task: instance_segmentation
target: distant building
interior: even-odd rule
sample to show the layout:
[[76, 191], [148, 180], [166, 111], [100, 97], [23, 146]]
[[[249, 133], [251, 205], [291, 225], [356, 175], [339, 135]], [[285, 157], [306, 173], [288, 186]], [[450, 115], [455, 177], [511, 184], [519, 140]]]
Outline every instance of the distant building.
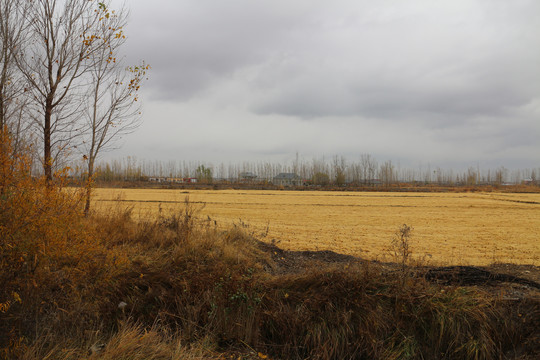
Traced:
[[522, 184], [525, 185], [536, 185], [540, 184], [540, 182], [538, 181], [533, 180], [535, 179], [529, 178], [525, 178], [527, 179], [523, 179]]
[[177, 183], [175, 184], [190, 183], [195, 183], [197, 182], [197, 178], [186, 178], [166, 177], [149, 177], [148, 180], [149, 182], [166, 183], [170, 184]]
[[302, 185], [302, 181], [300, 177], [297, 174], [293, 173], [281, 173], [279, 174], [273, 178], [273, 183], [274, 185], [285, 186], [295, 186]]
[[251, 172], [243, 172], [239, 174], [239, 180], [242, 182], [252, 182], [256, 180], [257, 179], [257, 175]]
[[183, 183], [184, 181], [184, 179], [182, 178], [167, 178], [167, 182], [172, 183]]
[[157, 182], [159, 183], [166, 182], [166, 179], [162, 177], [149, 177], [148, 181], [149, 180], [151, 182]]

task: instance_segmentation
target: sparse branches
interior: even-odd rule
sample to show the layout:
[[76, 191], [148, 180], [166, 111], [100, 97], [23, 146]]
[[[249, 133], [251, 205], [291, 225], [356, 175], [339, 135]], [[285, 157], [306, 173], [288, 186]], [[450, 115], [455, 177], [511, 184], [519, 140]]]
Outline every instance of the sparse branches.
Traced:
[[475, 185], [479, 182], [479, 178], [478, 173], [474, 167], [469, 167], [466, 174], [466, 178], [465, 181], [467, 185]]
[[[89, 166], [89, 178], [92, 178], [94, 162], [99, 152], [109, 147], [116, 138], [132, 131], [137, 127], [139, 119], [138, 93], [149, 69], [146, 64], [126, 68], [119, 57], [119, 50], [127, 38], [123, 31], [128, 13], [123, 9], [118, 12], [110, 9], [110, 0], [36, 0], [32, 1], [12, 0], [0, 0], [1, 8], [2, 59], [12, 60], [24, 83], [23, 92], [28, 103], [27, 114], [42, 143], [42, 165], [48, 184], [54, 177], [54, 170], [59, 164], [59, 160], [77, 148], [82, 135], [86, 134], [82, 147]], [[7, 83], [10, 68], [3, 62], [4, 71], [0, 75], [0, 106], [6, 98], [3, 84]], [[0, 122], [5, 123], [5, 106], [1, 106]], [[21, 25], [17, 28], [11, 26], [14, 18], [20, 20]], [[24, 49], [19, 43], [24, 36], [25, 40]], [[17, 15], [5, 15], [15, 9]], [[22, 91], [14, 88], [15, 93]]]
[[87, 57], [93, 65], [88, 71], [87, 75], [89, 82], [83, 116], [85, 120], [84, 128], [83, 157], [86, 161], [88, 180], [85, 212], [88, 213], [90, 206], [91, 185], [94, 174], [95, 160], [101, 152], [110, 149], [116, 140], [122, 136], [133, 131], [139, 126], [141, 110], [138, 101], [140, 88], [147, 77], [147, 73], [150, 68], [146, 63], [135, 66], [126, 67], [119, 57], [119, 50], [126, 40], [123, 30], [126, 23], [127, 12], [123, 9], [117, 12], [110, 11], [106, 3], [101, 2], [95, 10], [98, 21], [94, 34], [87, 36], [85, 41], [98, 43], [97, 50], [89, 53]]
[[313, 159], [312, 171], [313, 175], [312, 177], [312, 181], [315, 185], [326, 186], [330, 183], [330, 176], [328, 175], [329, 171], [327, 165], [324, 160], [324, 158], [321, 160]]
[[16, 66], [16, 55], [25, 41], [26, 31], [28, 24], [24, 21], [29, 8], [29, 2], [21, 0], [0, 0], [0, 130], [6, 128], [10, 133], [13, 140], [13, 151], [17, 151], [19, 143], [23, 135], [25, 128], [23, 121], [23, 114], [26, 100], [24, 96], [25, 88], [21, 75]]
[[375, 175], [377, 167], [377, 161], [369, 154], [363, 154], [361, 155], [360, 164], [362, 176], [362, 180], [364, 184], [371, 184], [374, 179], [375, 179]]
[[335, 177], [334, 181], [337, 186], [341, 186], [345, 185], [346, 181], [346, 170], [347, 166], [345, 158], [342, 156], [340, 157], [336, 155], [333, 160], [333, 164]]
[[390, 160], [388, 160], [380, 166], [379, 175], [379, 176], [381, 180], [384, 185], [388, 186], [396, 181], [396, 175], [394, 166]]
[[501, 185], [505, 182], [507, 177], [508, 171], [506, 168], [502, 167], [499, 168], [495, 170], [495, 184], [497, 185]]
[[87, 72], [96, 65], [94, 55], [103, 50], [104, 43], [100, 38], [100, 13], [94, 9], [94, 1], [68, 0], [64, 1], [50, 0], [37, 0], [29, 3], [29, 9], [25, 19], [29, 27], [28, 33], [30, 41], [15, 57], [18, 67], [26, 80], [31, 102], [35, 105], [31, 108], [33, 121], [42, 137], [43, 145], [43, 167], [47, 180], [51, 181], [53, 177], [53, 169], [57, 159], [65, 153], [73, 143], [75, 137], [80, 134], [81, 127], [77, 120], [84, 104], [82, 100], [88, 84]]
[[312, 180], [313, 184], [322, 186], [326, 186], [328, 185], [330, 181], [329, 176], [327, 173], [319, 172], [317, 172], [313, 175]]

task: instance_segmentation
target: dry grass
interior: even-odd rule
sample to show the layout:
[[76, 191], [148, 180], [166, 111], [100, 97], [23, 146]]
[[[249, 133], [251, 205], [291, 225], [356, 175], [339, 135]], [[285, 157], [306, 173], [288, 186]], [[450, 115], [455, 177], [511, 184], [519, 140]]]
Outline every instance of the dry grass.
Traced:
[[[331, 359], [480, 359], [516, 358], [525, 341], [534, 341], [539, 304], [522, 302], [516, 311], [533, 315], [514, 321], [513, 307], [479, 290], [430, 283], [407, 267], [401, 277], [378, 264], [342, 264], [331, 267], [313, 263], [311, 271], [286, 275], [272, 275], [271, 269], [276, 266], [243, 225], [222, 230], [203, 218], [196, 217], [197, 212], [189, 202], [171, 216], [160, 216], [151, 221], [135, 221], [131, 215], [132, 209], [111, 208], [106, 214], [80, 220], [81, 230], [97, 241], [91, 248], [73, 238], [70, 245], [76, 250], [67, 255], [61, 248], [32, 274], [18, 272], [9, 285], [20, 293], [21, 302], [4, 311], [0, 319], [0, 328], [6, 336], [0, 336], [0, 358], [33, 360], [42, 359], [70, 360], [75, 359], [223, 359], [232, 358]], [[540, 351], [532, 342], [527, 349], [531, 360]], [[90, 354], [95, 345], [101, 351]], [[28, 283], [37, 285], [21, 287]]]
[[132, 206], [134, 215], [144, 218], [151, 218], [159, 212], [166, 215], [189, 195], [191, 202], [205, 204], [202, 214], [211, 218], [226, 227], [241, 220], [249, 224], [255, 233], [267, 235], [266, 240], [275, 240], [281, 247], [292, 250], [331, 250], [370, 259], [383, 259], [388, 253], [388, 243], [397, 227], [405, 223], [414, 226], [414, 257], [427, 259], [434, 264], [448, 265], [452, 264], [485, 265], [493, 262], [540, 265], [540, 194], [476, 193], [378, 193], [232, 190], [212, 191], [161, 190], [153, 189], [96, 189], [97, 208], [119, 200]]

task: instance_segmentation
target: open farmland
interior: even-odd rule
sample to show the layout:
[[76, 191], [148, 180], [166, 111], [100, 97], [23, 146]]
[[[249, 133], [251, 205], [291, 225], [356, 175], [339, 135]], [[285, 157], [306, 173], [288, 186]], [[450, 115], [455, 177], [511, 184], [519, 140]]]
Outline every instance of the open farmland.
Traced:
[[379, 192], [367, 193], [347, 192], [227, 190], [222, 191], [141, 189], [96, 189], [96, 209], [106, 209], [119, 203], [134, 206], [134, 215], [143, 217], [156, 216], [160, 210], [164, 213], [181, 210], [186, 196], [197, 206], [205, 205], [200, 214], [224, 226], [242, 222], [249, 225], [255, 235], [266, 234], [265, 241], [275, 240], [280, 247], [290, 250], [329, 250], [371, 259], [389, 260], [389, 243], [401, 223], [414, 227], [411, 243], [414, 256], [434, 264], [486, 265], [495, 262], [506, 262], [540, 265], [540, 194], [474, 193], [389, 193]]

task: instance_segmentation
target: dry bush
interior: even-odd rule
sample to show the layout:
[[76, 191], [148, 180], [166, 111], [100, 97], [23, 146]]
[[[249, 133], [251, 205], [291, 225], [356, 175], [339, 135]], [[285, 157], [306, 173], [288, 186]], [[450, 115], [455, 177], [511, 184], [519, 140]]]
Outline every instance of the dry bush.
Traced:
[[[117, 276], [114, 286], [109, 288], [110, 292], [105, 292], [110, 300], [105, 310], [109, 318], [122, 317], [114, 305], [124, 300], [128, 305], [125, 312], [130, 316], [147, 324], [158, 320], [173, 327], [179, 327], [186, 338], [193, 340], [207, 334], [232, 335], [230, 323], [254, 324], [254, 320], [249, 311], [261, 302], [255, 283], [262, 273], [262, 266], [270, 260], [257, 248], [255, 239], [237, 229], [223, 231], [203, 223], [198, 226], [186, 225], [192, 218], [192, 213], [183, 209], [179, 213], [191, 218], [186, 220], [176, 215], [168, 219], [159, 218], [154, 224], [146, 224], [160, 234], [160, 240], [150, 238], [142, 245], [139, 240], [133, 240], [133, 246], [144, 250], [144, 254], [133, 253], [131, 269]], [[248, 326], [238, 326], [236, 333], [240, 330], [247, 334], [237, 335], [247, 342], [252, 340]], [[124, 239], [123, 244], [131, 243], [129, 239]]]
[[31, 161], [26, 152], [14, 153], [11, 149], [11, 139], [4, 131], [0, 136], [0, 288], [0, 357], [14, 358], [23, 353], [31, 338], [40, 336], [52, 328], [67, 330], [68, 326], [75, 327], [79, 322], [94, 321], [99, 310], [94, 301], [98, 288], [108, 281], [115, 273], [109, 269], [112, 259], [104, 251], [90, 232], [82, 214], [82, 192], [63, 187], [65, 173], [56, 173], [53, 183], [31, 176]]

